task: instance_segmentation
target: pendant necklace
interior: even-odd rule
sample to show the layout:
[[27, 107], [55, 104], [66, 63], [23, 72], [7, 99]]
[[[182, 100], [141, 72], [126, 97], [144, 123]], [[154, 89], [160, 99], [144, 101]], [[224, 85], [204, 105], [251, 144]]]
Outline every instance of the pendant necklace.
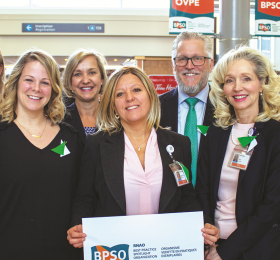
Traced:
[[20, 123], [19, 123], [18, 119], [17, 122], [23, 129], [25, 129], [25, 131], [31, 135], [33, 137], [37, 138], [41, 138], [41, 137], [43, 134], [45, 130], [47, 122], [47, 118], [46, 121], [46, 122], [43, 130], [41, 134], [42, 135], [38, 135], [32, 134]]
[[[231, 139], [233, 143], [233, 144], [237, 146], [238, 145], [240, 145], [240, 143], [237, 143], [234, 141], [233, 134], [234, 125], [233, 124], [231, 131]], [[239, 141], [238, 140], [238, 142], [239, 142]]]
[[133, 146], [137, 146], [137, 150], [136, 148], [137, 152], [140, 152], [141, 150], [141, 145], [147, 140], [144, 141], [140, 144], [139, 145], [135, 145], [135, 144], [131, 142]]

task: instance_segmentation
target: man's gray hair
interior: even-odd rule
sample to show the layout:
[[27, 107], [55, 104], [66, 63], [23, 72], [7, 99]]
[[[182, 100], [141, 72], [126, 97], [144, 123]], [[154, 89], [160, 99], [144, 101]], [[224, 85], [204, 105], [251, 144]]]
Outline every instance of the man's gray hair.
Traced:
[[208, 36], [195, 32], [183, 32], [179, 34], [173, 42], [172, 51], [172, 62], [175, 57], [176, 57], [177, 53], [178, 44], [183, 41], [186, 40], [198, 39], [204, 41], [205, 51], [207, 55], [207, 56], [213, 58], [213, 43], [212, 39]]

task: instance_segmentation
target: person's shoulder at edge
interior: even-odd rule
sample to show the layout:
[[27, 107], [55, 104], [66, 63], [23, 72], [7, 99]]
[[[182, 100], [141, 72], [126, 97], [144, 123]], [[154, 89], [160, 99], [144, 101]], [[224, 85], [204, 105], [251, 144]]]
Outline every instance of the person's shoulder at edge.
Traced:
[[59, 125], [61, 129], [63, 129], [67, 128], [71, 130], [72, 132], [77, 133], [77, 130], [70, 124], [64, 121], [61, 122], [57, 124]]
[[261, 129], [257, 129], [257, 135], [259, 131], [260, 132], [262, 133], [262, 139], [260, 140], [265, 140], [270, 143], [277, 144], [279, 144], [280, 140], [280, 122], [274, 119], [271, 119], [266, 122], [263, 123], [263, 130]]
[[[5, 128], [9, 125], [10, 125], [8, 122], [8, 121], [0, 121], [0, 130], [6, 129]], [[0, 119], [1, 120], [1, 117]]]
[[66, 105], [66, 110], [74, 110], [76, 107], [76, 105], [74, 101], [73, 103], [67, 106]]
[[223, 127], [217, 126], [215, 124], [215, 119], [214, 122], [211, 123], [207, 132], [206, 137], [207, 137], [209, 133], [211, 136], [212, 132], [214, 132], [227, 130], [232, 127], [230, 126], [226, 129], [221, 128]]
[[[269, 131], [265, 131], [264, 133], [266, 133], [270, 136], [274, 135], [275, 133], [275, 137], [279, 135], [280, 137], [280, 122], [274, 119], [271, 119], [265, 122], [256, 122], [255, 125], [260, 125], [262, 124], [264, 129], [269, 129]], [[213, 132], [216, 133], [218, 132], [216, 131], [222, 131], [227, 130], [232, 127], [230, 126], [226, 129], [220, 128], [222, 127], [217, 126], [213, 123], [211, 123], [210, 127], [209, 125], [209, 130], [207, 131], [207, 135], [211, 135]]]
[[182, 141], [182, 142], [186, 140], [190, 140], [189, 139], [188, 137], [173, 131], [167, 128], [160, 128], [162, 127], [158, 128], [158, 131], [162, 132], [164, 134], [169, 135], [173, 138], [174, 138], [175, 141], [180, 141], [178, 142]]
[[109, 137], [114, 136], [120, 134], [120, 132], [118, 132], [112, 133], [110, 136], [108, 132], [100, 130], [97, 131], [97, 132], [90, 134], [86, 136], [86, 144], [98, 144], [102, 142], [107, 142], [105, 141], [112, 138]]
[[63, 120], [63, 121], [72, 120], [72, 114], [71, 114], [76, 108], [75, 102], [71, 103], [73, 104], [67, 106], [66, 109], [65, 116]]
[[[7, 129], [11, 127], [16, 127], [16, 125], [17, 124], [13, 123], [13, 121], [9, 123], [8, 121], [4, 121], [0, 121], [0, 131], [3, 130]], [[8, 129], [7, 131], [9, 131]], [[1, 117], [0, 119], [1, 120]]]
[[264, 126], [265, 128], [269, 128], [271, 132], [270, 131], [270, 135], [272, 132], [276, 132], [276, 133], [280, 134], [280, 122], [274, 119], [271, 119], [266, 122], [264, 122]]
[[162, 101], [164, 99], [169, 99], [175, 96], [178, 92], [178, 91], [177, 87], [173, 89], [160, 95], [159, 96], [160, 101]]

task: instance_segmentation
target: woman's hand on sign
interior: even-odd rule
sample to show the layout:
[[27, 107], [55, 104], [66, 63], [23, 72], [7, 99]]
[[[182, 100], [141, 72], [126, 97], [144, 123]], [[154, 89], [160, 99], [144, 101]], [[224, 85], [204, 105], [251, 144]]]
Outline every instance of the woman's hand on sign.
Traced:
[[206, 244], [213, 245], [219, 238], [219, 234], [220, 232], [218, 228], [213, 225], [206, 223], [204, 226], [204, 228], [200, 230], [203, 232], [204, 242]]
[[67, 238], [70, 244], [74, 246], [75, 248], [79, 248], [83, 247], [83, 243], [85, 240], [86, 235], [84, 232], [83, 234], [82, 225], [76, 225], [68, 230], [67, 233], [68, 234]]

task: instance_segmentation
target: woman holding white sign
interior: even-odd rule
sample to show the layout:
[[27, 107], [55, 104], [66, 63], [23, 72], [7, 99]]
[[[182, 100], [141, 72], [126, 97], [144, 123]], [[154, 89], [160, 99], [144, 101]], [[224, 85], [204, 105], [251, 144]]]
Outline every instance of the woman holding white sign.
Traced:
[[[72, 227], [68, 232], [68, 241], [75, 247], [82, 247], [86, 236], [82, 231], [81, 218], [87, 217], [120, 216], [179, 212], [200, 211], [201, 209], [191, 182], [191, 173], [187, 170], [191, 168], [191, 154], [189, 138], [159, 127], [160, 117], [160, 103], [155, 89], [151, 81], [143, 71], [134, 67], [124, 67], [113, 74], [104, 90], [103, 97], [100, 104], [97, 118], [99, 133], [88, 137], [86, 146], [82, 161], [81, 178], [73, 204], [72, 217]], [[210, 224], [205, 224], [204, 232], [205, 242], [211, 244], [217, 241], [219, 230]]]
[[280, 117], [280, 80], [274, 71], [269, 59], [263, 54], [248, 47], [241, 47], [226, 54], [219, 60], [213, 72], [213, 82], [210, 94], [210, 99], [216, 110], [216, 118], [215, 125], [210, 127], [207, 134], [206, 144], [202, 152], [202, 159], [198, 169], [198, 176], [196, 188], [201, 203], [206, 214], [212, 217], [220, 231], [220, 239], [217, 245], [212, 247], [206, 259], [217, 260], [221, 259], [226, 260], [266, 260], [279, 259], [280, 233], [280, 125], [278, 121]]

